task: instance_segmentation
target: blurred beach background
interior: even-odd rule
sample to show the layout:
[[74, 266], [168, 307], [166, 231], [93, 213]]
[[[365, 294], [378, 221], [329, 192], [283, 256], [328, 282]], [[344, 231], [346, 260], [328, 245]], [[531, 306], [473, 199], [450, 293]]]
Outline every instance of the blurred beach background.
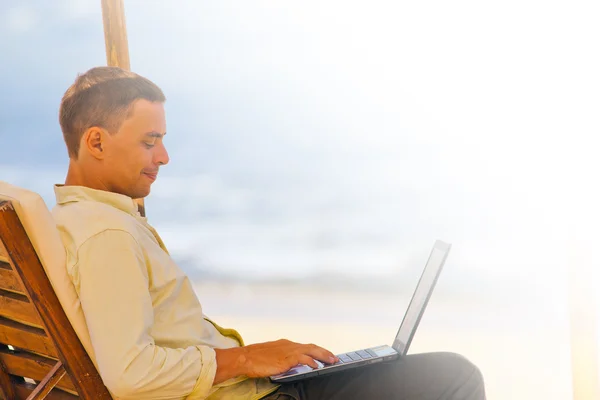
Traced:
[[[572, 399], [568, 293], [569, 275], [596, 283], [598, 236], [597, 143], [600, 103], [598, 2], [587, 1], [425, 1], [407, 4], [394, 2], [156, 1], [126, 1], [125, 6], [132, 69], [156, 82], [165, 91], [168, 131], [165, 141], [172, 162], [162, 170], [146, 202], [147, 214], [177, 261], [192, 279], [206, 314], [220, 324], [238, 329], [249, 343], [282, 338], [317, 343], [336, 352], [391, 343], [434, 241], [439, 238], [454, 245], [410, 352], [449, 351], [461, 353], [482, 368], [490, 400]], [[94, 0], [25, 1], [0, 3], [0, 179], [39, 192], [50, 207], [54, 206], [52, 184], [63, 182], [68, 162], [57, 119], [60, 98], [79, 72], [106, 63], [100, 4]]]

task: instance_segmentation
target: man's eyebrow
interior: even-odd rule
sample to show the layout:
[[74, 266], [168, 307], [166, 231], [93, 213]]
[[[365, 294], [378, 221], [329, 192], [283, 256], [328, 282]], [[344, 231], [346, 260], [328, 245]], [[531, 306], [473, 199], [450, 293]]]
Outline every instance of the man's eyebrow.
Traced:
[[145, 134], [146, 137], [158, 138], [161, 138], [166, 135], [166, 132], [163, 134], [160, 133], [155, 131], [152, 131]]

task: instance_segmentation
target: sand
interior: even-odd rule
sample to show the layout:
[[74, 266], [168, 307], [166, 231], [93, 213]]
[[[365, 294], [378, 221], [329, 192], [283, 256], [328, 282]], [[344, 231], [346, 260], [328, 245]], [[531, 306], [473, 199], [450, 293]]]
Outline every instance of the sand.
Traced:
[[[484, 375], [489, 400], [567, 400], [572, 399], [568, 326], [560, 312], [542, 313], [535, 309], [483, 301], [450, 298], [439, 295], [432, 299], [411, 347], [410, 353], [440, 351], [459, 352], [480, 367]], [[388, 293], [317, 289], [299, 285], [240, 284], [224, 282], [207, 282], [194, 285], [207, 315], [223, 326], [236, 328], [248, 344], [282, 338], [301, 342], [316, 343], [337, 353], [383, 344], [391, 344], [408, 303], [410, 294], [397, 295]]]

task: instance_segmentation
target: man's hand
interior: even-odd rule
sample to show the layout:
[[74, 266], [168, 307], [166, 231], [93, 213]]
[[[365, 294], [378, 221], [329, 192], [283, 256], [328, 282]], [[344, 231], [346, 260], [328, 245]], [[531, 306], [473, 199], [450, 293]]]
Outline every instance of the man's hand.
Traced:
[[277, 341], [250, 345], [244, 347], [228, 349], [215, 349], [217, 361], [217, 372], [213, 383], [216, 384], [239, 375], [245, 375], [253, 378], [266, 377], [282, 373], [299, 364], [305, 364], [314, 368], [318, 367], [315, 359], [328, 364], [333, 364], [339, 359], [329, 351], [313, 344], [301, 344], [282, 339]]

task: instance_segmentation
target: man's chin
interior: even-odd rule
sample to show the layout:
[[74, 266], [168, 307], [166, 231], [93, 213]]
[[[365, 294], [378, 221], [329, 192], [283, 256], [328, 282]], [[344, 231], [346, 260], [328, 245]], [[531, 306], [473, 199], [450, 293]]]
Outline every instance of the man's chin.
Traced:
[[150, 194], [150, 190], [147, 191], [138, 193], [136, 197], [133, 198], [135, 199], [143, 199], [149, 195]]
[[131, 193], [129, 196], [130, 197], [134, 199], [142, 199], [146, 197], [150, 194], [150, 187], [146, 188], [139, 188]]

